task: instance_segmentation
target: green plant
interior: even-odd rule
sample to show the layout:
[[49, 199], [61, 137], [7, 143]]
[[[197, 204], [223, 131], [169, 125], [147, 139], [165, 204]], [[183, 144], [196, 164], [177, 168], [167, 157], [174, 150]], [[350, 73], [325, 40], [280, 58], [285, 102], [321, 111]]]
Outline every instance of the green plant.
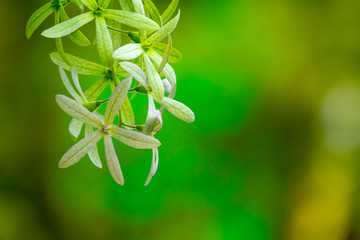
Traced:
[[[59, 167], [66, 168], [76, 163], [87, 154], [93, 163], [98, 167], [102, 166], [96, 143], [104, 137], [106, 159], [109, 171], [117, 183], [123, 185], [124, 181], [122, 171], [112, 143], [112, 137], [133, 148], [153, 149], [153, 158], [150, 172], [145, 184], [147, 185], [157, 170], [160, 142], [153, 137], [162, 127], [162, 112], [167, 110], [177, 117], [187, 122], [193, 122], [195, 118], [193, 112], [183, 104], [173, 100], [176, 92], [176, 75], [169, 63], [175, 63], [181, 60], [181, 53], [172, 47], [172, 39], [170, 35], [175, 28], [180, 18], [180, 12], [172, 19], [178, 5], [178, 0], [173, 0], [162, 16], [151, 0], [81, 0], [53, 0], [34, 13], [29, 19], [26, 29], [26, 35], [29, 39], [33, 33], [50, 14], [55, 13], [55, 25], [41, 33], [46, 37], [55, 39], [57, 51], [50, 54], [51, 60], [59, 66], [60, 76], [66, 88], [74, 100], [62, 95], [57, 95], [56, 100], [59, 106], [74, 119], [69, 124], [69, 131], [73, 139], [78, 142], [60, 159]], [[65, 52], [61, 38], [67, 36], [76, 44], [83, 47], [90, 46], [90, 40], [78, 29], [94, 19], [96, 28], [96, 37], [95, 42], [99, 56], [104, 65], [99, 64], [71, 55]], [[148, 95], [148, 113], [145, 124], [135, 125], [135, 118], [131, 103], [132, 98], [127, 97], [129, 93], [133, 93], [134, 98], [136, 93]], [[84, 92], [81, 87], [78, 74], [100, 76], [99, 80]], [[65, 12], [65, 8], [72, 4], [77, 5], [83, 13], [85, 5], [90, 11], [78, 15], [70, 19]], [[109, 84], [112, 91], [111, 96], [104, 100], [97, 99]], [[105, 117], [99, 114], [98, 109], [101, 105], [107, 103]], [[83, 125], [85, 125], [85, 136], [82, 140], [78, 140]], [[122, 38], [127, 35], [130, 43], [122, 45]], [[70, 82], [65, 70], [71, 71], [73, 83]], [[135, 29], [130, 31], [122, 29], [122, 25], [126, 25]], [[160, 110], [156, 110], [154, 101], [161, 105]], [[119, 115], [119, 123], [114, 123], [115, 115]], [[117, 2], [122, 10], [115, 9]], [[136, 80], [132, 87], [133, 78]], [[167, 45], [163, 42], [167, 38]]]

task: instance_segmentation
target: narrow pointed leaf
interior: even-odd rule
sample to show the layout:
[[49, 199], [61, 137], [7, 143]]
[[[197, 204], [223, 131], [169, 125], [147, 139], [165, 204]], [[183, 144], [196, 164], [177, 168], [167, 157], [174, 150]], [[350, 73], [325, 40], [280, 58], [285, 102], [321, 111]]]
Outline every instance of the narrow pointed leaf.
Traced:
[[105, 151], [106, 159], [109, 171], [113, 178], [118, 184], [123, 185], [124, 185], [124, 180], [123, 176], [118, 159], [115, 151], [111, 137], [108, 133], [107, 135], [104, 135], [104, 139]]
[[158, 71], [159, 73], [163, 71], [164, 68], [168, 62], [168, 61], [170, 57], [172, 46], [172, 40], [171, 35], [168, 35], [168, 44], [166, 49], [162, 58], [162, 60], [159, 66], [158, 67]]
[[[91, 44], [90, 42], [82, 32], [78, 30], [75, 31], [69, 35], [69, 38], [75, 43], [80, 46], [81, 46], [85, 47], [90, 45]], [[60, 6], [59, 13], [60, 11], [60, 17], [63, 22], [69, 20], [69, 18], [63, 6]]]
[[104, 17], [105, 17], [109, 19], [117, 21], [121, 23], [135, 28], [142, 29], [151, 30], [155, 30], [159, 29], [159, 25], [157, 23], [150, 19], [140, 14], [121, 10], [113, 10], [107, 9], [104, 13]]
[[133, 63], [129, 62], [121, 62], [120, 64], [122, 68], [128, 72], [131, 76], [143, 86], [147, 89], [146, 76], [143, 70], [137, 65]]
[[97, 0], [81, 0], [81, 2], [85, 5], [91, 10], [96, 10], [98, 6], [97, 2], [95, 1]]
[[114, 52], [113, 57], [113, 58], [123, 60], [130, 60], [134, 59], [138, 57], [143, 53], [143, 48], [142, 50], [141, 44], [131, 43], [128, 44], [123, 46], [119, 48]]
[[61, 78], [66, 88], [71, 95], [77, 102], [82, 103], [83, 103], [83, 99], [80, 97], [71, 84], [62, 66], [61, 62], [59, 62], [59, 70]]
[[31, 15], [27, 23], [26, 28], [26, 37], [29, 39], [33, 33], [41, 24], [49, 15], [53, 13], [55, 9], [53, 8], [52, 3], [51, 1], [40, 8]]
[[103, 8], [107, 8], [111, 1], [112, 0], [98, 0], [98, 3], [99, 7]]
[[164, 97], [161, 103], [168, 111], [178, 118], [186, 122], [190, 123], [194, 122], [195, 118], [194, 114], [188, 107], [181, 103], [166, 97]]
[[[96, 144], [89, 150], [88, 155], [90, 159], [96, 167], [101, 168], [102, 168], [102, 165]], [[93, 127], [90, 126], [86, 124], [85, 127], [85, 138], [90, 135], [93, 131]]]
[[120, 64], [119, 65], [116, 70], [116, 76], [121, 78], [122, 77], [129, 77], [131, 76], [126, 70], [122, 68]]
[[152, 151], [152, 162], [150, 172], [146, 181], [144, 185], [145, 186], [147, 186], [150, 182], [152, 178], [155, 174], [158, 168], [159, 156], [158, 149], [156, 148], [155, 147]]
[[103, 66], [99, 64], [82, 59], [69, 54], [65, 54], [66, 58], [67, 61], [61, 58], [60, 54], [58, 52], [54, 52], [50, 54], [50, 56], [51, 60], [56, 64], [58, 64], [60, 60], [61, 61], [64, 68], [65, 69], [69, 71], [75, 66], [77, 68], [78, 74], [86, 75], [90, 75], [101, 76], [106, 75], [106, 67]]
[[161, 16], [161, 17], [163, 24], [167, 23], [172, 17], [174, 14], [178, 6], [179, 0], [172, 0], [172, 1], [168, 7], [165, 11]]
[[162, 22], [160, 14], [157, 8], [154, 3], [150, 0], [143, 0], [145, 8], [147, 9], [154, 20], [155, 22], [159, 24], [159, 26], [162, 26]]
[[112, 58], [113, 52], [113, 47], [111, 37], [104, 18], [102, 17], [98, 17], [95, 19], [96, 27], [96, 35], [98, 52], [101, 59], [109, 68], [113, 68], [113, 56]]
[[[147, 54], [143, 54], [144, 58], [145, 65], [148, 78], [148, 88], [151, 93], [155, 98], [156, 99], [160, 101], [164, 96], [164, 87], [158, 72]], [[150, 89], [151, 87], [151, 91]]]
[[157, 119], [155, 127], [153, 131], [153, 135], [154, 134], [160, 131], [162, 128], [163, 123], [161, 111], [160, 110], [156, 110], [156, 117]]
[[69, 167], [73, 165], [79, 161], [90, 151], [90, 149], [94, 147], [98, 141], [102, 138], [103, 134], [101, 131], [96, 131], [89, 135], [85, 138], [80, 141], [67, 151], [61, 159], [59, 163], [59, 167], [61, 168], [65, 168]]
[[[177, 48], [172, 48], [169, 59], [169, 63], [177, 63], [181, 61], [182, 59], [182, 55], [179, 50], [175, 49]], [[164, 56], [166, 49], [168, 45], [163, 43], [157, 43], [151, 48], [154, 50], [161, 56]]]
[[150, 149], [155, 148], [161, 145], [161, 143], [156, 139], [152, 137], [133, 131], [125, 129], [120, 128], [115, 126], [112, 126], [111, 131], [111, 135], [123, 143], [131, 147], [139, 149]]
[[[162, 71], [166, 78], [168, 79], [172, 86], [176, 85], [176, 76], [175, 72], [172, 67], [168, 64], [166, 64]], [[147, 52], [150, 57], [152, 61], [155, 65], [158, 68], [162, 61], [162, 57], [157, 53], [153, 50], [151, 49]]]
[[122, 105], [120, 110], [121, 122], [126, 124], [129, 125], [134, 125], [135, 123], [135, 119], [133, 109], [130, 101], [128, 97], [126, 97], [124, 102]]
[[87, 102], [87, 100], [80, 85], [79, 79], [76, 67], [73, 67], [71, 71], [73, 81], [75, 86], [77, 90], [80, 94], [84, 102]]
[[156, 125], [157, 118], [155, 105], [152, 97], [149, 93], [148, 98], [148, 112], [147, 117], [144, 128], [142, 132], [146, 135], [151, 135]]
[[122, 9], [126, 11], [132, 12], [136, 11], [134, 9], [133, 3], [132, 5], [132, 0], [119, 0], [120, 5]]
[[88, 12], [77, 16], [71, 19], [56, 25], [46, 30], [41, 34], [44, 36], [50, 38], [57, 38], [65, 36], [75, 31], [82, 26], [91, 21], [95, 18], [92, 12]]
[[109, 79], [105, 77], [96, 81], [90, 88], [85, 91], [85, 96], [88, 100], [89, 101], [94, 101], [97, 99], [107, 86], [109, 82]]
[[79, 103], [63, 95], [57, 95], [56, 98], [57, 103], [60, 107], [65, 112], [72, 117], [78, 120], [97, 128], [101, 128], [103, 125], [102, 121]]
[[166, 24], [148, 38], [148, 42], [151, 44], [155, 44], [161, 41], [173, 32], [173, 31], [176, 27], [180, 17], [180, 10], [178, 14], [174, 19], [173, 19]]
[[74, 118], [73, 118], [70, 123], [69, 126], [69, 131], [73, 140], [76, 141], [77, 141], [78, 138], [80, 134], [82, 127], [84, 123]]
[[72, 4], [73, 3], [82, 11], [84, 11], [84, 5], [81, 0], [72, 0]]
[[105, 113], [105, 124], [108, 125], [112, 124], [116, 115], [119, 111], [123, 102], [124, 102], [131, 84], [132, 80], [131, 78], [127, 78], [120, 82], [114, 90], [108, 102], [108, 104]]
[[132, 0], [135, 12], [140, 14], [144, 16], [145, 16], [145, 12], [143, 2], [142, 4], [142, 0]]

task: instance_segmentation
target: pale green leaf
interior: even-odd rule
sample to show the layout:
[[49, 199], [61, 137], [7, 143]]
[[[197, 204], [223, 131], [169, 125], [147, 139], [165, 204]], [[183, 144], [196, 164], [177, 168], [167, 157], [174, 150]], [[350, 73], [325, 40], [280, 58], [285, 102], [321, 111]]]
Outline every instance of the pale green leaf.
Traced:
[[156, 99], [160, 101], [164, 96], [164, 87], [158, 72], [157, 71], [154, 65], [147, 54], [143, 54], [144, 58], [145, 65], [146, 69], [146, 73], [148, 77], [148, 89], [154, 97]]
[[88, 12], [77, 16], [71, 19], [56, 25], [42, 32], [42, 35], [49, 38], [57, 38], [65, 36], [75, 31], [82, 26], [91, 21], [95, 18], [92, 12]]
[[96, 35], [98, 52], [101, 59], [109, 68], [113, 68], [113, 59], [112, 57], [113, 53], [113, 49], [112, 40], [108, 29], [106, 23], [105, 19], [101, 17], [97, 17], [95, 20], [96, 26]]
[[73, 81], [76, 88], [81, 97], [82, 97], [83, 101], [83, 102], [87, 102], [87, 100], [80, 85], [79, 79], [76, 67], [73, 67], [71, 71]]
[[143, 70], [137, 65], [133, 63], [129, 62], [121, 62], [120, 64], [122, 68], [128, 72], [131, 76], [143, 86], [146, 88], [147, 88], [147, 83], [146, 76]]
[[112, 136], [117, 139], [121, 142], [131, 147], [139, 149], [150, 149], [155, 148], [160, 146], [161, 144], [158, 140], [152, 137], [145, 135], [141, 133], [125, 129], [122, 129], [118, 127], [114, 126], [112, 126], [111, 130], [110, 128], [111, 134]]
[[172, 17], [174, 14], [178, 6], [179, 0], [172, 0], [172, 1], [168, 7], [165, 11], [161, 16], [161, 17], [163, 24], [167, 23]]
[[140, 14], [144, 16], [145, 16], [145, 12], [143, 2], [142, 4], [142, 0], [132, 0], [135, 12]]
[[114, 119], [116, 115], [119, 111], [121, 107], [121, 106], [125, 100], [132, 81], [132, 78], [128, 78], [123, 80], [117, 85], [117, 86], [112, 93], [107, 106], [105, 113], [105, 124], [108, 126], [112, 124]]
[[188, 107], [181, 103], [169, 98], [165, 97], [164, 97], [161, 103], [168, 111], [178, 118], [186, 122], [190, 123], [194, 122], [195, 118], [194, 114]]
[[54, 12], [55, 9], [53, 8], [52, 3], [51, 1], [40, 8], [31, 15], [27, 23], [26, 28], [26, 37], [29, 39], [33, 33], [41, 24], [50, 14]]
[[154, 134], [158, 132], [162, 129], [163, 122], [162, 118], [162, 114], [160, 110], [156, 110], [156, 117], [157, 119], [155, 127], [153, 131], [153, 135]]
[[129, 125], [134, 125], [135, 123], [135, 119], [133, 109], [130, 101], [128, 97], [127, 97], [122, 105], [120, 110], [121, 122], [126, 124]]
[[124, 185], [124, 180], [122, 172], [120, 166], [114, 147], [111, 137], [109, 134], [104, 135], [105, 154], [109, 171], [113, 178], [118, 184], [123, 185]]
[[81, 0], [72, 0], [72, 4], [73, 2], [77, 7], [78, 5], [78, 8], [82, 11], [84, 11], [84, 5]]
[[154, 3], [150, 0], [143, 0], [146, 10], [147, 9], [154, 20], [155, 22], [159, 24], [159, 26], [162, 26], [162, 22], [160, 14], [157, 8]]
[[133, 3], [132, 5], [132, 0], [119, 0], [120, 5], [122, 9], [126, 11], [132, 12], [136, 11], [134, 9]]
[[97, 128], [101, 128], [103, 125], [102, 121], [83, 106], [79, 103], [63, 95], [57, 95], [56, 98], [57, 103], [62, 110], [72, 117], [78, 120]]
[[144, 185], [145, 186], [147, 186], [150, 182], [152, 178], [155, 174], [157, 170], [158, 167], [159, 157], [158, 149], [157, 148], [153, 148], [155, 149], [152, 149], [152, 162], [150, 172], [146, 181]]
[[104, 17], [108, 18], [109, 19], [117, 21], [121, 23], [135, 28], [142, 29], [151, 30], [155, 30], [159, 29], [159, 25], [157, 23], [150, 19], [140, 14], [121, 10], [114, 10], [106, 9], [108, 10], [104, 10]]
[[[95, 146], [89, 150], [88, 155], [90, 159], [96, 167], [101, 168], [102, 168], [102, 165], [96, 144], [95, 145]], [[93, 127], [89, 126], [90, 125], [85, 124], [85, 138], [90, 135], [93, 131]]]
[[[169, 59], [169, 63], [177, 63], [181, 61], [182, 57], [182, 55], [178, 49], [172, 48]], [[168, 45], [160, 42], [160, 43], [155, 44], [152, 48], [154, 50], [159, 54], [162, 56], [164, 56], [166, 50]]]
[[180, 17], [180, 10], [178, 14], [174, 19], [173, 19], [166, 24], [148, 38], [148, 42], [151, 44], [155, 44], [161, 41], [173, 32], [173, 31], [176, 27]]
[[66, 58], [66, 60], [65, 60], [61, 58], [59, 53], [58, 52], [54, 52], [50, 54], [50, 56], [51, 60], [56, 64], [58, 64], [60, 60], [65, 70], [71, 71], [72, 67], [74, 66], [76, 67], [79, 74], [85, 75], [89, 75], [102, 76], [106, 75], [106, 67], [102, 66], [102, 65], [85, 60], [74, 56], [69, 54], [65, 54]]
[[90, 88], [85, 91], [85, 96], [88, 100], [89, 101], [94, 101], [97, 99], [107, 86], [109, 82], [109, 79], [105, 77], [96, 81]]
[[111, 0], [98, 0], [98, 3], [99, 7], [103, 8], [103, 9], [108, 7], [109, 3], [110, 5]]
[[167, 47], [165, 51], [161, 62], [159, 66], [158, 67], [158, 71], [159, 73], [163, 71], [164, 68], [168, 62], [171, 52], [172, 46], [172, 40], [171, 35], [168, 35], [168, 42]]
[[123, 46], [119, 48], [114, 52], [113, 57], [113, 58], [123, 60], [130, 60], [134, 59], [138, 57], [144, 52], [141, 46], [141, 44], [134, 43], [130, 43], [128, 44]]
[[96, 0], [81, 0], [81, 2], [85, 5], [91, 10], [96, 10], [98, 8], [98, 4], [97, 4]]
[[152, 97], [149, 93], [148, 98], [148, 112], [147, 117], [144, 128], [142, 132], [146, 135], [151, 135], [156, 125], [157, 118], [155, 105]]
[[75, 90], [69, 80], [62, 66], [61, 61], [59, 63], [59, 70], [61, 78], [66, 88], [73, 98], [78, 102], [82, 104], [84, 102], [83, 100]]
[[166, 95], [167, 94], [168, 94], [172, 91], [172, 87], [168, 80], [166, 78], [162, 80], [164, 87]]
[[[81, 46], [85, 47], [90, 45], [91, 44], [90, 42], [82, 32], [78, 30], [75, 31], [69, 35], [69, 38], [75, 43], [80, 46]], [[63, 22], [69, 20], [69, 18], [65, 11], [65, 10], [63, 6], [60, 6], [59, 10], [61, 19]]]
[[[175, 72], [172, 67], [168, 64], [166, 64], [162, 72], [169, 81], [173, 87], [176, 83], [176, 76]], [[146, 53], [150, 56], [150, 57], [152, 61], [155, 65], [158, 68], [162, 61], [162, 58], [158, 53], [151, 49]]]
[[84, 123], [74, 118], [73, 118], [70, 123], [69, 126], [69, 131], [73, 140], [76, 141], [77, 141], [78, 138], [80, 134], [82, 127]]
[[103, 136], [103, 134], [100, 130], [95, 132], [94, 132], [89, 135], [85, 138], [80, 141], [67, 151], [61, 159], [59, 163], [59, 167], [61, 168], [65, 168], [69, 167], [73, 165], [79, 161], [90, 151]]

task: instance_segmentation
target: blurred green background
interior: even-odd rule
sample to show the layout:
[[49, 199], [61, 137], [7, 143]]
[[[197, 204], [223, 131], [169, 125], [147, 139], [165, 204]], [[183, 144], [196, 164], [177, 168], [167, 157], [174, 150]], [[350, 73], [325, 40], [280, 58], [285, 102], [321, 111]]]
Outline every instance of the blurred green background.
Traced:
[[[40, 36], [41, 31], [53, 24], [52, 15], [28, 41], [25, 36], [25, 26], [30, 15], [48, 1], [42, 0], [1, 0], [0, 16], [0, 64], [1, 68], [0, 95], [1, 104], [0, 165], [0, 240], [27, 239], [71, 239], [178, 240], [231, 240], [235, 239], [262, 240], [360, 240], [359, 168], [360, 118], [360, 0], [234, 0], [220, 1], [210, 0], [180, 0], [181, 20], [173, 36], [174, 46], [182, 52], [184, 61], [173, 65], [178, 77], [178, 93], [176, 99], [188, 105], [196, 114], [196, 123], [186, 124], [168, 113], [164, 114], [164, 129], [156, 136], [162, 141], [159, 170], [148, 187], [143, 187], [151, 164], [151, 150], [134, 150], [118, 143], [116, 148], [125, 178], [125, 187], [117, 186], [105, 166], [102, 170], [95, 168], [87, 157], [69, 169], [63, 170], [57, 168], [59, 159], [73, 143], [67, 130], [70, 119], [55, 103], [55, 94], [68, 94], [61, 82], [57, 68], [47, 55], [56, 49], [53, 41]], [[65, 39], [65, 51], [93, 60], [97, 60], [96, 47], [80, 48]], [[162, 12], [170, 0], [154, 0]], [[83, 30], [92, 39], [94, 26], [90, 24]], [[147, 103], [143, 101], [136, 111], [146, 113]], [[83, 86], [89, 86], [95, 79], [81, 78]]]

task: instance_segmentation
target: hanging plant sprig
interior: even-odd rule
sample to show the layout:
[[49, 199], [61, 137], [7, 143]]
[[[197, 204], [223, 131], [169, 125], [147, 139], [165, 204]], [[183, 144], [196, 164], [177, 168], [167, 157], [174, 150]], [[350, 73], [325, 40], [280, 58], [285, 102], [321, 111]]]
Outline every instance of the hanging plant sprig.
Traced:
[[[55, 39], [57, 51], [50, 54], [50, 58], [59, 68], [60, 75], [65, 87], [73, 99], [62, 95], [56, 95], [56, 101], [62, 110], [72, 117], [69, 127], [69, 131], [73, 139], [77, 143], [66, 152], [59, 162], [59, 168], [71, 167], [87, 154], [96, 167], [102, 168], [103, 164], [96, 144], [104, 137], [105, 155], [107, 166], [114, 180], [120, 185], [124, 185], [124, 177], [114, 147], [112, 137], [128, 146], [139, 149], [152, 149], [153, 154], [150, 172], [144, 185], [148, 185], [158, 168], [160, 142], [153, 136], [161, 130], [163, 124], [162, 113], [167, 110], [178, 118], [190, 123], [195, 120], [194, 114], [188, 107], [174, 99], [176, 91], [176, 73], [169, 63], [178, 63], [181, 59], [181, 53], [173, 47], [171, 35], [180, 20], [180, 10], [173, 19], [179, 0], [172, 0], [165, 12], [161, 15], [153, 2], [148, 0], [53, 0], [34, 12], [26, 25], [26, 35], [28, 39], [47, 17], [55, 12], [55, 25], [41, 33], [44, 37]], [[79, 29], [90, 21], [95, 21], [96, 45], [98, 54], [103, 65], [70, 54], [65, 52], [61, 38], [68, 36], [76, 44], [83, 47], [91, 46], [90, 42]], [[136, 122], [129, 93], [139, 93], [148, 95], [148, 111], [145, 123], [141, 124]], [[79, 75], [89, 75], [101, 77], [90, 88], [83, 90]], [[70, 5], [77, 6], [81, 11], [76, 17], [69, 18], [65, 10]], [[131, 42], [125, 45], [121, 45], [121, 34], [127, 34]], [[112, 95], [106, 96], [103, 92], [109, 84]], [[105, 115], [100, 114], [99, 107], [106, 104]], [[84, 137], [80, 140], [81, 131], [85, 125]], [[156, 110], [155, 101], [162, 107]], [[121, 6], [121, 10], [116, 8], [116, 2]], [[66, 71], [71, 72], [71, 82]], [[162, 43], [166, 38], [168, 43]], [[124, 24], [127, 28], [123, 29]]]

